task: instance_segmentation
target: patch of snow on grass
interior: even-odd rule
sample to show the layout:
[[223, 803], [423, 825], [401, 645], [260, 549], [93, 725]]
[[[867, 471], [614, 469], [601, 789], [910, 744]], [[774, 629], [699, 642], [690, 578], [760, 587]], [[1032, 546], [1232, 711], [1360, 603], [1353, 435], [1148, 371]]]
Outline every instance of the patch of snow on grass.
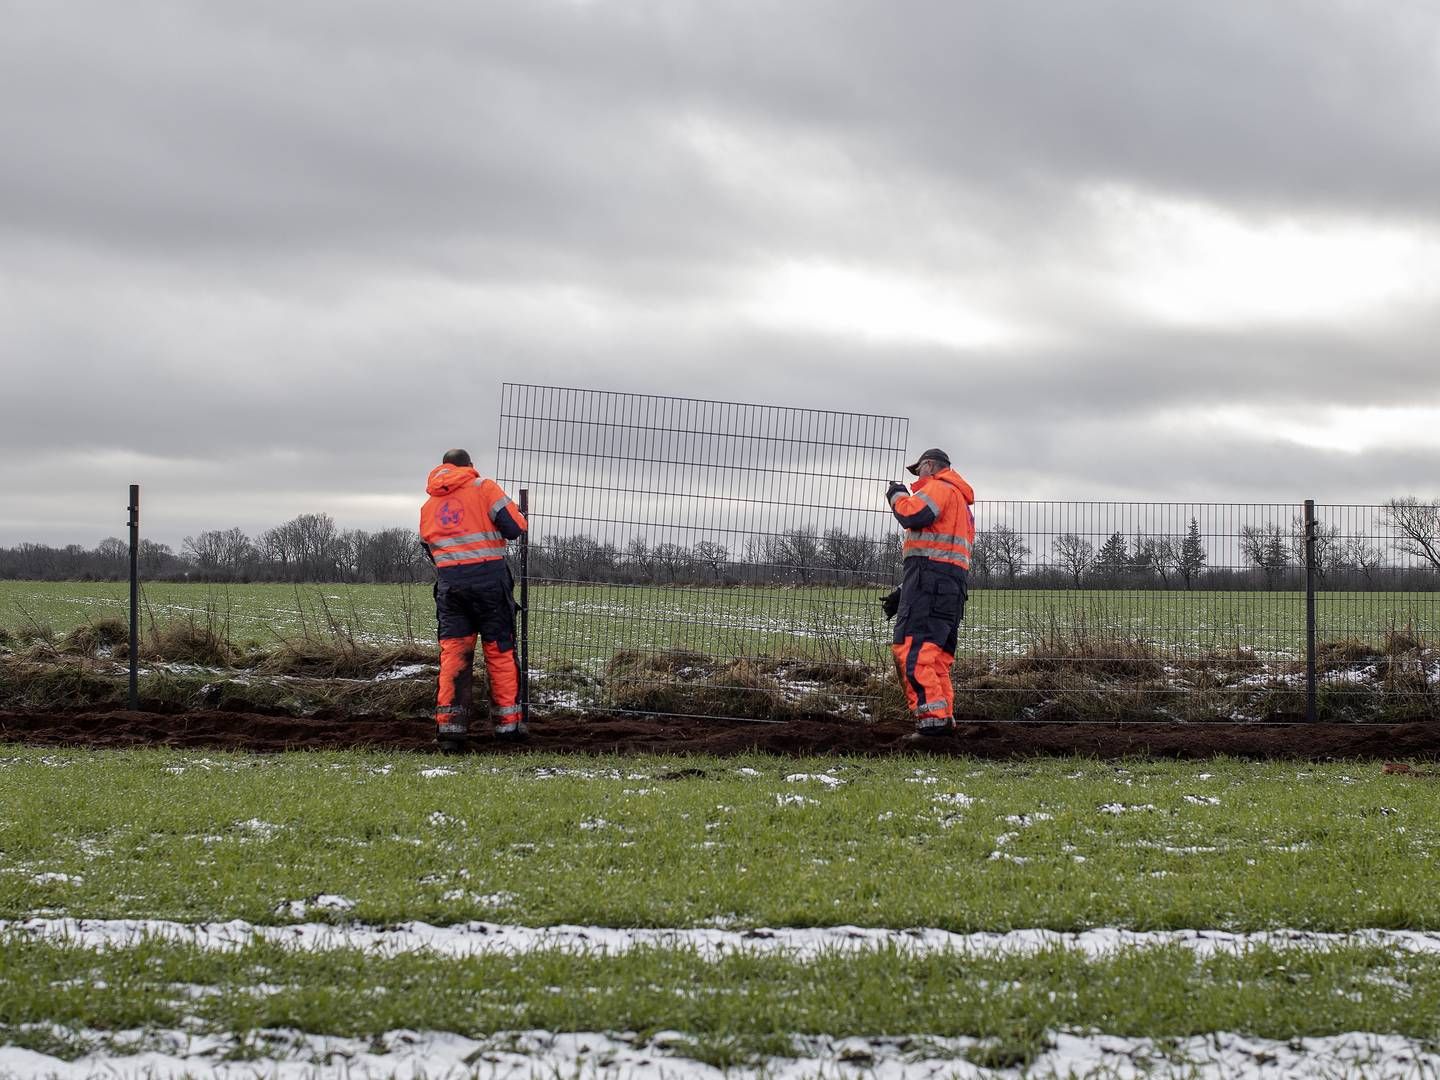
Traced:
[[313, 910], [324, 910], [342, 912], [354, 909], [357, 902], [337, 894], [321, 894], [305, 899], [283, 901], [275, 907], [274, 914], [281, 917], [303, 918]]
[[[723, 1069], [685, 1056], [693, 1040], [680, 1031], [661, 1031], [647, 1037], [612, 1033], [531, 1031], [499, 1032], [476, 1039], [448, 1032], [395, 1030], [370, 1038], [309, 1034], [293, 1030], [262, 1029], [245, 1036], [169, 1030], [83, 1031], [46, 1026], [49, 1032], [92, 1049], [73, 1062], [13, 1046], [0, 1047], [0, 1074], [73, 1080], [97, 1075], [228, 1080], [257, 1077], [370, 1080], [378, 1077], [481, 1076], [502, 1080], [541, 1076], [651, 1080], [680, 1076], [706, 1080], [797, 1080], [802, 1077], [951, 1077], [963, 1080], [1003, 1074], [971, 1063], [966, 1056], [984, 1052], [988, 1044], [969, 1036], [865, 1036], [793, 1035], [787, 1055]], [[1024, 1071], [1035, 1077], [1187, 1077], [1197, 1080], [1292, 1078], [1315, 1076], [1434, 1076], [1440, 1069], [1440, 1054], [1426, 1041], [1397, 1035], [1358, 1033], [1280, 1040], [1223, 1032], [1160, 1040], [1092, 1033], [1050, 1032], [1044, 1050]]]
[[846, 781], [828, 774], [793, 773], [784, 777], [784, 782], [793, 783], [812, 781], [821, 783], [828, 788], [833, 788], [843, 785]]
[[779, 794], [777, 793], [775, 797], [777, 805], [782, 807], [789, 806], [819, 805], [818, 800], [813, 799], [797, 794]]
[[68, 884], [79, 885], [83, 884], [83, 876], [54, 872], [45, 872], [34, 876], [30, 879], [32, 883], [37, 885], [56, 884]]
[[942, 793], [934, 796], [931, 802], [964, 808], [973, 805], [976, 800], [962, 793]]
[[420, 675], [434, 674], [438, 669], [437, 665], [423, 664], [409, 664], [392, 668], [375, 676], [374, 681], [379, 682], [390, 681], [414, 677]]

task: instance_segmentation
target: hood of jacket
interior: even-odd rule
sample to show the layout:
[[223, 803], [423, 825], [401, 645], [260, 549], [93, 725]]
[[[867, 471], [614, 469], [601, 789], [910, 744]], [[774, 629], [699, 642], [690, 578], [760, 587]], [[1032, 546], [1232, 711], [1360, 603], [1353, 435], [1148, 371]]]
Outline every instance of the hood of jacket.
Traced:
[[428, 476], [426, 488], [427, 494], [433, 497], [445, 497], [459, 489], [474, 483], [479, 474], [473, 466], [460, 466], [448, 464], [442, 464], [432, 469]]
[[918, 491], [933, 483], [944, 483], [956, 489], [962, 496], [967, 506], [974, 504], [975, 498], [971, 485], [952, 469], [947, 467], [928, 477], [922, 478], [913, 485], [913, 490]]

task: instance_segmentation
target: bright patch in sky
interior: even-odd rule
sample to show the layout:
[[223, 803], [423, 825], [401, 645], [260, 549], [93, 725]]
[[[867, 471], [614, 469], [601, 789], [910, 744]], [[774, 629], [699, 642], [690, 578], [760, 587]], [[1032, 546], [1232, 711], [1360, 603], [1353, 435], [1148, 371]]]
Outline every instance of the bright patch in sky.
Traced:
[[757, 276], [754, 299], [748, 306], [748, 315], [760, 324], [779, 329], [863, 338], [871, 341], [924, 342], [962, 348], [995, 347], [1013, 343], [1021, 337], [1020, 330], [984, 312], [960, 294], [962, 290], [870, 267], [848, 266], [816, 261], [786, 261]]
[[1228, 406], [1192, 414], [1181, 422], [1188, 426], [1200, 426], [1222, 436], [1275, 439], [1317, 449], [1355, 453], [1382, 448], [1440, 448], [1440, 406], [1378, 407], [1334, 407], [1309, 409], [1303, 418], [1277, 410], [1251, 406]]
[[1440, 301], [1440, 236], [1419, 227], [1314, 216], [1257, 217], [1238, 214], [1210, 204], [1155, 195], [1126, 187], [1107, 185], [1091, 191], [1086, 198], [1097, 215], [1109, 254], [1108, 277], [1122, 304], [1165, 324], [1234, 328], [1270, 324], [1325, 324], [1370, 322], [1416, 303]]

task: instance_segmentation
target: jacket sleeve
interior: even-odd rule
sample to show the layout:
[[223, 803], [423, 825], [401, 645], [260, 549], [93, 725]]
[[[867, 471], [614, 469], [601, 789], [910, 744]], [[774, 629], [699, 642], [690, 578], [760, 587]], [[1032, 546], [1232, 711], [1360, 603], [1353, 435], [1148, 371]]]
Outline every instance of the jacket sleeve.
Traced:
[[518, 539], [528, 528], [528, 521], [519, 508], [498, 485], [493, 482], [487, 485], [486, 496], [490, 501], [488, 508], [489, 516], [502, 536], [509, 540]]
[[903, 494], [897, 490], [890, 500], [891, 510], [898, 522], [907, 529], [922, 529], [932, 524], [939, 518], [940, 508], [938, 504], [929, 494], [922, 492]]

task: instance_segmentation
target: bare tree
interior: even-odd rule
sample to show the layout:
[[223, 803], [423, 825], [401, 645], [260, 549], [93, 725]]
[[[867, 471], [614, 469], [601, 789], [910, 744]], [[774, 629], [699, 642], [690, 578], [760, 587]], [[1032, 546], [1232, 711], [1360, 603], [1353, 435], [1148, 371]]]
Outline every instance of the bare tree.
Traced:
[[624, 555], [624, 563], [630, 567], [632, 573], [639, 579], [645, 581], [653, 579], [657, 567], [648, 543], [644, 537], [636, 536], [629, 541], [626, 547]]
[[1287, 532], [1278, 524], [1268, 523], [1262, 526], [1246, 525], [1241, 528], [1239, 535], [1240, 552], [1245, 561], [1262, 572], [1267, 588], [1274, 588], [1291, 562]]
[[1180, 560], [1180, 550], [1173, 537], [1161, 535], [1162, 536], [1136, 536], [1133, 545], [1133, 558], [1135, 566], [1149, 577], [1159, 579], [1162, 586], [1168, 588], [1170, 573], [1175, 570]]
[[100, 542], [94, 550], [102, 572], [107, 575], [121, 576], [128, 573], [128, 544], [115, 537], [108, 537]]
[[1342, 544], [1336, 563], [1337, 568], [1352, 569], [1362, 576], [1367, 587], [1374, 586], [1374, 572], [1383, 564], [1383, 552], [1376, 546], [1369, 543], [1365, 537], [1355, 536], [1346, 539]]
[[1412, 496], [1392, 499], [1385, 504], [1383, 512], [1389, 523], [1400, 534], [1395, 545], [1402, 551], [1428, 561], [1434, 567], [1440, 570], [1440, 501], [1423, 502]]
[[1065, 533], [1055, 538], [1052, 544], [1052, 551], [1058, 565], [1071, 577], [1074, 587], [1080, 587], [1083, 577], [1088, 573], [1094, 562], [1095, 552], [1093, 544], [1074, 533]]
[[666, 576], [670, 583], [675, 583], [692, 566], [692, 556], [690, 550], [684, 546], [671, 542], [665, 542], [656, 545], [653, 550], [653, 558], [656, 565]]
[[781, 578], [787, 580], [797, 580], [804, 585], [812, 584], [815, 572], [821, 564], [819, 537], [815, 535], [813, 526], [800, 527], [767, 537], [767, 555], [769, 560], [780, 573]]
[[1025, 544], [1021, 534], [1008, 525], [997, 525], [987, 531], [987, 544], [994, 568], [1004, 573], [1007, 585], [1013, 586], [1018, 576], [1023, 570], [1026, 558], [1031, 554], [1031, 549]]
[[211, 579], [234, 579], [240, 577], [256, 555], [255, 549], [244, 532], [237, 527], [226, 530], [209, 530], [194, 536], [185, 536], [182, 546], [182, 554], [194, 561], [199, 576]]
[[717, 582], [723, 577], [723, 568], [727, 565], [729, 553], [725, 545], [709, 540], [702, 540], [693, 545], [693, 560], [697, 565], [705, 567], [710, 571]]
[[872, 544], [866, 537], [849, 534], [837, 526], [827, 529], [821, 541], [821, 552], [824, 565], [843, 580], [853, 580], [854, 576], [868, 569], [873, 557]]
[[[1328, 576], [1342, 555], [1342, 540], [1339, 526], [1317, 521], [1314, 542], [1314, 570], [1317, 577], [1322, 579]], [[1291, 552], [1294, 564], [1303, 568], [1306, 558], [1305, 522], [1303, 515], [1298, 515], [1292, 520], [1291, 537]]]

